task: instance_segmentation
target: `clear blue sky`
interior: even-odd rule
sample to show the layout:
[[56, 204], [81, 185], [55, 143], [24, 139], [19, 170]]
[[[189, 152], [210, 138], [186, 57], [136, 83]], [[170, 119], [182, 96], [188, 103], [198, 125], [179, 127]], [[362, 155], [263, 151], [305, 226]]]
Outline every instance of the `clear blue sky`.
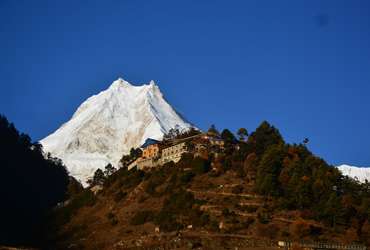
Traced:
[[0, 0], [0, 112], [6, 115], [19, 129], [28, 133], [35, 139], [43, 138], [68, 120], [80, 103], [88, 97], [108, 87], [111, 82], [120, 76], [133, 83], [143, 83], [153, 79], [157, 82], [168, 100], [191, 121], [204, 130], [214, 123], [220, 129], [225, 127], [235, 130], [242, 125], [252, 132], [262, 120], [268, 120], [280, 130], [288, 142], [301, 142], [304, 137], [310, 138], [310, 149], [333, 164], [347, 163], [362, 166], [370, 166], [370, 0], [336, 0], [206, 1], [142, 1], [126, 0], [82, 1]]

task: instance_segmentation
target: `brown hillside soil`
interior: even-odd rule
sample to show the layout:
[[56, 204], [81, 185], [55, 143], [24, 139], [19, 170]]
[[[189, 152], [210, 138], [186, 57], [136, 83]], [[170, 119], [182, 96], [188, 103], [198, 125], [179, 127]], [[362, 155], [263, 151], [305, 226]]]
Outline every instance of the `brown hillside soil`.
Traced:
[[[74, 210], [70, 219], [66, 221], [58, 232], [57, 244], [56, 249], [240, 249], [276, 249], [277, 241], [282, 239], [297, 240], [319, 240], [342, 241], [343, 235], [315, 221], [302, 218], [300, 212], [277, 211], [273, 202], [253, 192], [253, 186], [240, 177], [232, 170], [218, 176], [213, 173], [198, 174], [191, 181], [181, 184], [186, 193], [193, 194], [196, 201], [188, 210], [197, 211], [199, 216], [184, 215], [187, 211], [173, 211], [176, 222], [181, 224], [181, 228], [171, 231], [163, 230], [154, 219], [148, 219], [140, 222], [140, 215], [134, 224], [133, 219], [139, 211], [149, 211], [157, 216], [173, 192], [179, 188], [178, 184], [171, 186], [173, 175], [182, 175], [187, 171], [179, 168], [164, 171], [157, 184], [150, 190], [149, 185], [154, 179], [153, 175], [144, 178], [136, 184], [130, 185], [118, 178], [97, 194], [93, 203]], [[206, 224], [202, 225], [195, 224], [197, 217], [208, 217]], [[57, 212], [58, 216], [66, 212], [62, 209]]]

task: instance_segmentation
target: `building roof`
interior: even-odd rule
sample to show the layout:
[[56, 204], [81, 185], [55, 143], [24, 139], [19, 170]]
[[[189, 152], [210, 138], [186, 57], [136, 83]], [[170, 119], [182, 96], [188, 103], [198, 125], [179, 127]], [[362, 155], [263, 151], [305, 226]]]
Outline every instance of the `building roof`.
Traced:
[[143, 148], [147, 147], [151, 145], [158, 144], [159, 142], [160, 141], [151, 138], [147, 138], [143, 145], [141, 145], [141, 148]]

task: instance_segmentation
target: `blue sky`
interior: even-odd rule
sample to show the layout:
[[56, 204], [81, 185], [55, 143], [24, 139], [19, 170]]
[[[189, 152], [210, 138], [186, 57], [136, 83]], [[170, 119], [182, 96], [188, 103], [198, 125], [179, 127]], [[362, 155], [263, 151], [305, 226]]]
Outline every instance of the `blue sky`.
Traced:
[[152, 78], [158, 83], [167, 100], [191, 121], [204, 130], [214, 123], [219, 129], [227, 127], [234, 131], [243, 126], [252, 132], [262, 120], [268, 120], [279, 129], [288, 142], [300, 142], [306, 137], [310, 138], [310, 149], [333, 164], [347, 163], [362, 166], [370, 166], [370, 0], [350, 0], [243, 1], [139, 1], [127, 0], [83, 1], [1, 0], [0, 5], [0, 112], [6, 115], [19, 129], [28, 133], [36, 140], [43, 138], [69, 119], [80, 103], [88, 97], [106, 88], [119, 76], [131, 82], [140, 83], [149, 82]]

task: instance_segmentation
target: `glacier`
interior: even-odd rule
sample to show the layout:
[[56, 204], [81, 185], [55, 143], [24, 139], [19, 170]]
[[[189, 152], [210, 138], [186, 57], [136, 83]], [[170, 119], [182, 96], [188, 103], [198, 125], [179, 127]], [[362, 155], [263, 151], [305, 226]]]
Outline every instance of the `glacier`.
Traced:
[[84, 185], [98, 168], [102, 169], [109, 163], [115, 166], [119, 166], [119, 161], [123, 154], [127, 154], [131, 148], [140, 146], [148, 138], [160, 140], [170, 129], [176, 127], [183, 131], [195, 126], [183, 118], [164, 98], [158, 86], [152, 81], [148, 84], [136, 86], [120, 78], [111, 84], [109, 88], [89, 98], [81, 104], [73, 115], [71, 119], [54, 132], [40, 141], [45, 151], [62, 160], [70, 173], [74, 177]]

